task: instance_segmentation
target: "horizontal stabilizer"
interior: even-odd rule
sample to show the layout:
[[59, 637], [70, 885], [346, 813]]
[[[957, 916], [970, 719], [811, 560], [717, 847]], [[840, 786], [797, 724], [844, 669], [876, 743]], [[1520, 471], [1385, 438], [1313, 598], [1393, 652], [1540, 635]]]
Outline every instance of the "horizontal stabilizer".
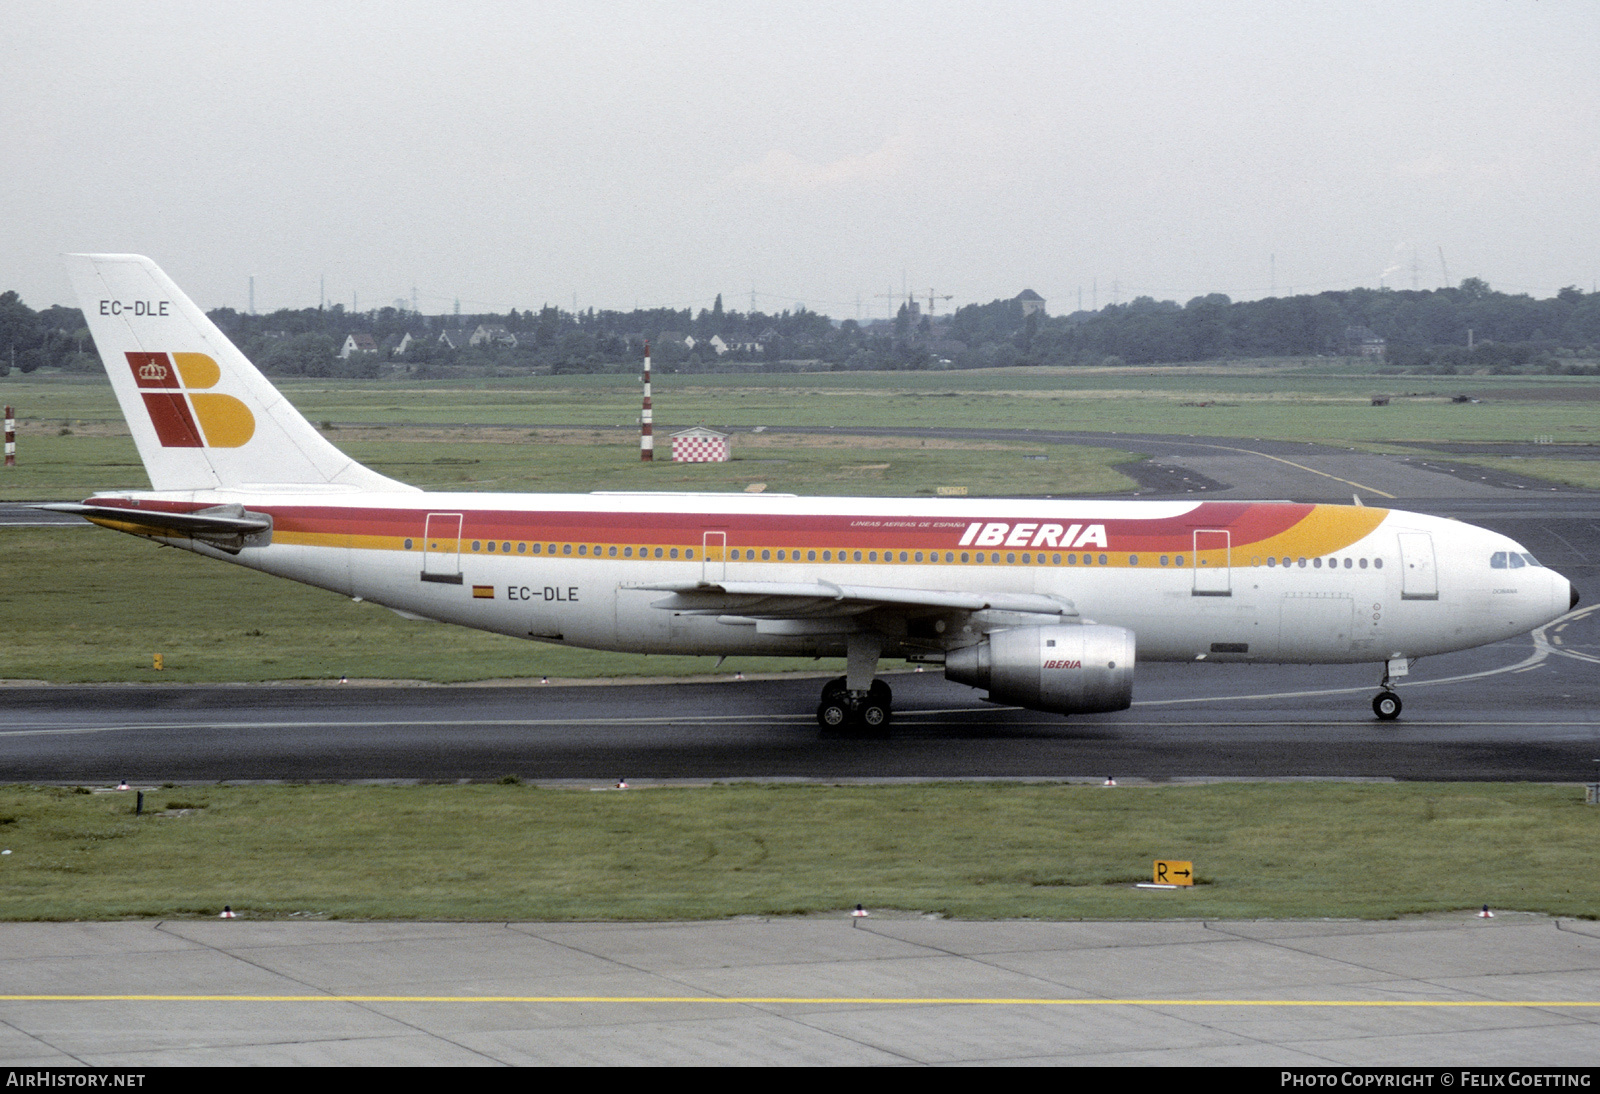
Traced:
[[175, 512], [83, 503], [52, 503], [35, 505], [31, 508], [78, 515], [100, 525], [135, 534], [167, 538], [184, 537], [197, 539], [235, 554], [245, 546], [247, 537], [258, 537], [264, 546], [272, 527], [272, 519], [268, 514], [249, 512], [239, 505], [224, 505], [191, 512]]

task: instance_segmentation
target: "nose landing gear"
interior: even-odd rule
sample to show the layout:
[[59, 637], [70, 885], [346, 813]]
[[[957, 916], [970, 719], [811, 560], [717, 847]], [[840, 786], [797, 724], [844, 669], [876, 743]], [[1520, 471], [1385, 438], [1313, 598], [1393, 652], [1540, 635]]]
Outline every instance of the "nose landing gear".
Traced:
[[1396, 657], [1386, 661], [1385, 668], [1380, 684], [1383, 690], [1373, 699], [1372, 706], [1374, 713], [1379, 720], [1388, 721], [1397, 719], [1402, 709], [1402, 700], [1391, 688], [1391, 680], [1408, 674], [1409, 659]]

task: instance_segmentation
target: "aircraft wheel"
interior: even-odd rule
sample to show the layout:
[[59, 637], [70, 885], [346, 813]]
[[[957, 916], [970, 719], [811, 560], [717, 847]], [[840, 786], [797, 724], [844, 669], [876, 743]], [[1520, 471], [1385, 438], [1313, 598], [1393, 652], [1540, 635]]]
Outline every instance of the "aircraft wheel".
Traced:
[[867, 699], [868, 703], [879, 703], [887, 712], [892, 706], [892, 692], [889, 686], [880, 679], [874, 679], [868, 691]]
[[1392, 691], [1384, 691], [1374, 698], [1372, 705], [1373, 710], [1378, 719], [1387, 721], [1396, 719], [1401, 714], [1402, 704], [1400, 697]]
[[879, 702], [869, 696], [868, 700], [863, 704], [858, 713], [860, 724], [864, 732], [869, 735], [886, 736], [891, 716], [890, 708], [887, 703]]
[[847, 693], [847, 686], [846, 677], [841, 676], [826, 682], [823, 686], [821, 695], [823, 703], [841, 700]]
[[846, 703], [839, 699], [824, 698], [817, 711], [817, 721], [826, 730], [837, 730], [845, 727], [851, 722], [851, 713]]

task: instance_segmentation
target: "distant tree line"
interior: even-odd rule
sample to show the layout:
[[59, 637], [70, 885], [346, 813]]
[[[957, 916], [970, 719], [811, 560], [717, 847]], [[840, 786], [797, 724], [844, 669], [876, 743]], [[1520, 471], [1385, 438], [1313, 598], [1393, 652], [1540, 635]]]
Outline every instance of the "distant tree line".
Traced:
[[55, 306], [36, 312], [26, 306], [15, 291], [0, 292], [0, 377], [15, 371], [27, 374], [44, 367], [69, 371], [100, 372], [100, 365], [80, 309]]
[[1415, 369], [1557, 367], [1563, 361], [1600, 356], [1600, 295], [1569, 287], [1547, 300], [1496, 292], [1480, 279], [1468, 279], [1456, 288], [1426, 291], [1356, 289], [1234, 303], [1222, 293], [1196, 297], [1184, 305], [1142, 296], [1130, 302], [1041, 320], [1038, 314], [1024, 318], [1019, 302], [1009, 300], [958, 309], [946, 332], [956, 364], [971, 367], [1030, 363], [1068, 365], [1205, 361], [1230, 358], [1357, 355], [1375, 350], [1391, 365]]
[[[635, 370], [649, 340], [656, 368], [666, 371], [870, 370], [1182, 362], [1254, 357], [1376, 355], [1389, 366], [1414, 371], [1595, 371], [1600, 351], [1600, 294], [1567, 287], [1548, 300], [1497, 292], [1479, 279], [1468, 279], [1455, 288], [1421, 291], [1359, 289], [1237, 302], [1220, 293], [1196, 297], [1182, 305], [1145, 296], [1124, 304], [1052, 317], [1012, 299], [962, 307], [951, 316], [931, 319], [907, 303], [892, 322], [835, 321], [802, 307], [775, 313], [725, 309], [720, 295], [710, 309], [564, 310], [547, 304], [537, 310], [426, 316], [395, 306], [354, 313], [339, 305], [250, 314], [223, 307], [207, 313], [250, 359], [272, 375], [374, 377], [401, 372], [423, 378], [470, 374], [627, 372]], [[98, 372], [91, 338], [79, 309], [54, 306], [35, 313], [13, 292], [0, 293], [0, 376], [40, 369]], [[351, 336], [367, 336], [370, 352], [340, 353]]]

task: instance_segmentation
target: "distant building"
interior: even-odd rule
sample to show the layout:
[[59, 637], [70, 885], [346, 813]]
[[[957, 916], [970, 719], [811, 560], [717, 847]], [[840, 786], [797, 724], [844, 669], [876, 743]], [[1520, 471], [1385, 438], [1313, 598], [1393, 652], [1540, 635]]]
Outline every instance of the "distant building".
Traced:
[[420, 343], [421, 339], [407, 331], [391, 351], [391, 356], [403, 356], [409, 351], [411, 347]]
[[673, 462], [725, 462], [731, 458], [729, 435], [701, 426], [675, 432], [671, 436]]
[[478, 326], [469, 338], [468, 343], [473, 346], [479, 346], [488, 344], [503, 345], [515, 347], [517, 343], [516, 335], [509, 331], [504, 324], [487, 324]]
[[1365, 326], [1352, 326], [1345, 330], [1345, 354], [1351, 356], [1382, 358], [1386, 351], [1386, 340]]
[[1025, 289], [1013, 299], [1021, 306], [1024, 318], [1037, 312], [1041, 314], [1045, 312], [1046, 300], [1032, 289]]
[[366, 353], [375, 354], [379, 352], [378, 346], [370, 334], [362, 333], [355, 333], [348, 335], [338, 355], [339, 359], [348, 359], [353, 353]]
[[458, 350], [465, 347], [469, 344], [470, 335], [462, 330], [445, 330], [439, 335], [438, 343], [452, 350]]

